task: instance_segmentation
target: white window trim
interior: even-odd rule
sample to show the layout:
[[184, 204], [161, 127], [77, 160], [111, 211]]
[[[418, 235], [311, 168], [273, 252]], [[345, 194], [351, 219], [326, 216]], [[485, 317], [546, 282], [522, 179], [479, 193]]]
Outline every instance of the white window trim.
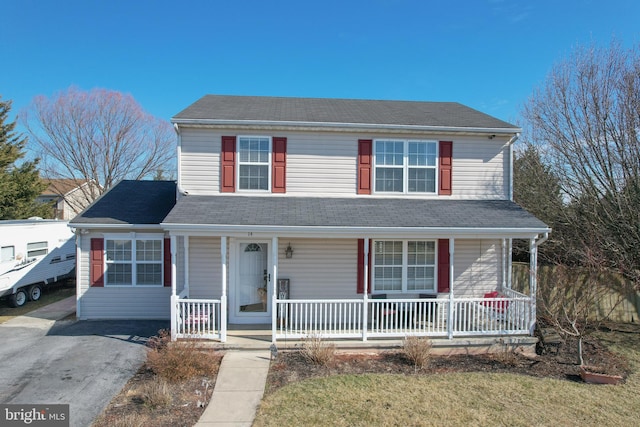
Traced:
[[[376, 194], [399, 195], [397, 194], [410, 195], [437, 195], [439, 187], [439, 160], [440, 156], [439, 149], [439, 142], [435, 140], [423, 139], [410, 139], [406, 140], [398, 138], [380, 138], [373, 141], [372, 154], [373, 159], [372, 192]], [[403, 142], [403, 165], [378, 165], [376, 155], [376, 143], [386, 141]], [[408, 192], [408, 172], [410, 168], [429, 169], [434, 169], [435, 173], [435, 184], [433, 192]], [[416, 143], [414, 142], [431, 143], [435, 144], [435, 166], [410, 166], [408, 159], [408, 151], [409, 143]], [[377, 171], [378, 167], [383, 168], [397, 168], [403, 170], [403, 188], [402, 192], [388, 191], [376, 191], [376, 185]]]
[[[273, 142], [271, 136], [261, 135], [238, 135], [237, 138], [236, 148], [237, 168], [235, 180], [236, 180], [236, 186], [237, 192], [250, 193], [271, 193], [272, 185], [272, 160]], [[240, 171], [241, 165], [258, 165], [262, 166], [266, 163], [246, 162], [241, 162], [240, 157], [240, 140], [243, 138], [265, 138], [269, 140], [268, 155], [268, 170], [267, 175], [268, 177], [267, 190], [249, 189], [242, 189], [240, 186]]]
[[[103, 262], [104, 282], [104, 287], [117, 288], [130, 288], [134, 287], [143, 288], [157, 288], [164, 287], [164, 234], [138, 233], [115, 234], [109, 234], [104, 236]], [[137, 277], [137, 270], [136, 265], [138, 262], [136, 259], [136, 240], [159, 240], [161, 243], [161, 255], [160, 259], [161, 271], [160, 283], [152, 285], [139, 285], [136, 283]], [[132, 243], [132, 257], [131, 261], [107, 262], [107, 240], [130, 240]], [[130, 263], [132, 266], [132, 284], [120, 284], [116, 285], [108, 283], [107, 272], [107, 264]], [[151, 264], [149, 263], [158, 264], [154, 262], [142, 261], [139, 263]]]
[[[418, 293], [430, 293], [437, 294], [438, 280], [438, 243], [437, 239], [419, 239], [413, 238], [411, 239], [377, 239], [372, 241], [372, 252], [370, 256], [372, 257], [371, 268], [371, 290], [372, 294], [395, 294]], [[376, 267], [375, 260], [375, 243], [384, 241], [402, 242], [402, 290], [379, 290], [375, 288], [375, 271]], [[407, 277], [408, 271], [408, 241], [423, 242], [434, 242], [434, 280], [432, 289], [424, 289], [408, 290], [408, 281]]]

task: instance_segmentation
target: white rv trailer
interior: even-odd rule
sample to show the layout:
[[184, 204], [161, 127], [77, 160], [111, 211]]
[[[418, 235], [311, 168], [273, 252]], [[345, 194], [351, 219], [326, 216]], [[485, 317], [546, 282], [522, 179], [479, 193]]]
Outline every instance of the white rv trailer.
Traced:
[[73, 231], [69, 228], [67, 221], [35, 219], [24, 220], [8, 220], [0, 221], [0, 297], [7, 297], [10, 305], [15, 307], [24, 305], [28, 300], [39, 300], [44, 286], [74, 276], [76, 263], [75, 254], [75, 240]]

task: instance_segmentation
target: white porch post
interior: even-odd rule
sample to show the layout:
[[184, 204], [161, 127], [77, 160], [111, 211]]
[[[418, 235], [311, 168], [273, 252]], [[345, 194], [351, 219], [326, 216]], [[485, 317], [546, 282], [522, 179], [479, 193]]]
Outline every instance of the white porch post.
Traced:
[[277, 322], [277, 293], [278, 261], [278, 237], [273, 237], [272, 240], [272, 291], [271, 306], [272, 328], [272, 343], [276, 344]]
[[449, 240], [449, 305], [448, 328], [448, 338], [451, 339], [453, 338], [454, 312], [454, 294], [453, 290], [454, 276], [454, 263], [455, 241], [452, 237]]
[[513, 277], [512, 266], [512, 261], [513, 249], [512, 242], [512, 238], [508, 239], [508, 256], [507, 281], [508, 287], [509, 289], [513, 289], [513, 285], [512, 281]]
[[227, 257], [227, 236], [221, 236], [221, 290], [222, 288], [220, 300], [221, 301], [220, 308], [220, 339], [222, 343], [226, 342], [227, 336]]
[[537, 308], [536, 305], [537, 283], [537, 251], [536, 238], [532, 238], [530, 241], [530, 269], [529, 278], [531, 306], [531, 316], [529, 328], [530, 329], [530, 333], [532, 336], [534, 332], [534, 328], [536, 321], [536, 312]]
[[183, 239], [184, 266], [184, 288], [186, 291], [187, 298], [189, 295], [189, 267], [188, 269], [189, 263], [189, 236], [184, 236]]
[[364, 250], [363, 283], [364, 288], [363, 291], [363, 297], [362, 332], [362, 340], [366, 342], [367, 340], [367, 328], [368, 312], [369, 274], [369, 262], [370, 252], [369, 254], [370, 241], [367, 237], [364, 240]]
[[177, 339], [177, 310], [178, 298], [176, 294], [176, 280], [177, 276], [176, 255], [176, 236], [170, 236], [171, 265], [171, 295], [170, 300], [171, 308], [170, 306], [171, 328], [171, 340], [174, 341]]
[[502, 290], [503, 292], [506, 287], [506, 271], [507, 267], [506, 246], [506, 239], [503, 238], [501, 241], [502, 257], [502, 264], [501, 268], [502, 272], [502, 279], [501, 292]]

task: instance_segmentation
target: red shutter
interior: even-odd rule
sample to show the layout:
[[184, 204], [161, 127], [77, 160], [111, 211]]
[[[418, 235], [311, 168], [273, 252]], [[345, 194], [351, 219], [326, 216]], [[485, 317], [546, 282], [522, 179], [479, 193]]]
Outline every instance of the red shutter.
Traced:
[[438, 292], [444, 293], [448, 293], [450, 291], [449, 287], [450, 283], [450, 264], [449, 243], [449, 239], [438, 239]]
[[104, 240], [101, 238], [92, 238], [90, 241], [90, 287], [104, 287]]
[[439, 195], [452, 195], [452, 141], [440, 141], [439, 144], [439, 182]]
[[[357, 268], [357, 294], [363, 294], [365, 288], [364, 284], [365, 256], [364, 243], [364, 239], [358, 239]], [[368, 264], [369, 268], [367, 292], [370, 293], [371, 291], [371, 254], [372, 242], [370, 239], [369, 244], [369, 260]]]
[[283, 137], [274, 137], [272, 141], [273, 148], [272, 165], [272, 193], [286, 193], [286, 154], [287, 138]]
[[357, 194], [371, 194], [372, 187], [371, 186], [372, 164], [372, 140], [358, 140], [358, 163], [357, 167], [358, 173]]
[[171, 245], [170, 238], [165, 238], [164, 241], [163, 265], [164, 275], [164, 287], [171, 287], [172, 276], [171, 271], [172, 273]]
[[221, 186], [221, 192], [235, 192], [236, 161], [236, 136], [222, 136], [221, 153], [221, 172], [220, 176]]

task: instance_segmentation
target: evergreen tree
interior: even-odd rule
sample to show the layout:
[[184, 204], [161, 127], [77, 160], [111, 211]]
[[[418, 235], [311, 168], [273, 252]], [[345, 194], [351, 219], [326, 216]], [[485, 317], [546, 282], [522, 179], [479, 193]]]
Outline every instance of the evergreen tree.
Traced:
[[36, 198], [47, 187], [40, 178], [37, 166], [38, 160], [21, 162], [19, 166], [17, 162], [25, 156], [24, 150], [28, 139], [14, 132], [16, 122], [5, 123], [11, 107], [11, 101], [3, 101], [0, 95], [0, 220], [11, 219], [22, 219], [34, 216], [47, 217], [51, 215], [51, 205], [36, 203]]

